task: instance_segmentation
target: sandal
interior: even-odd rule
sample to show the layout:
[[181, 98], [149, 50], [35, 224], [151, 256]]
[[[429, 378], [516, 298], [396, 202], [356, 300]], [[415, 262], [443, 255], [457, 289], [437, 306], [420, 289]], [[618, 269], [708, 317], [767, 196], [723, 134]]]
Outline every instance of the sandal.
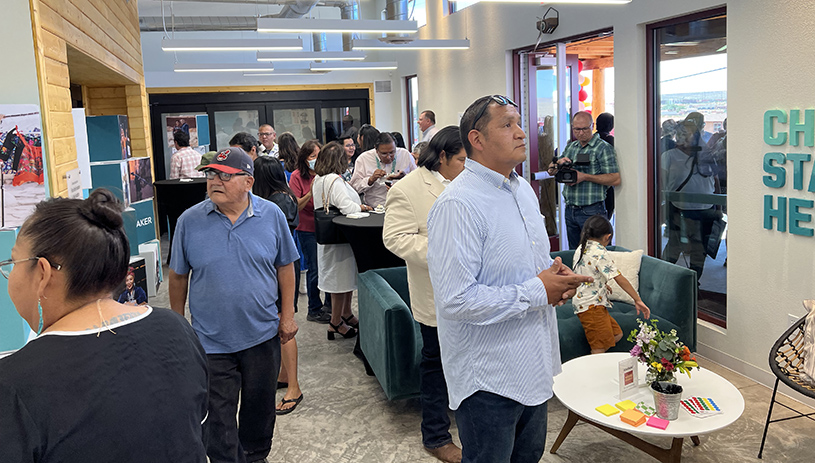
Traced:
[[289, 403], [293, 403], [294, 405], [292, 407], [284, 409], [276, 409], [275, 412], [276, 415], [283, 415], [288, 414], [294, 411], [303, 399], [303, 394], [301, 393], [299, 397], [295, 399], [282, 399], [281, 404], [284, 406]]
[[359, 327], [359, 320], [357, 319], [356, 323], [352, 323], [349, 321], [356, 317], [352, 313], [352, 315], [346, 318], [347, 317], [341, 317], [344, 322], [349, 326], [353, 328], [358, 329]]
[[334, 340], [337, 333], [346, 339], [356, 337], [357, 333], [356, 329], [352, 327], [348, 327], [344, 333], [338, 330], [344, 324], [335, 325], [329, 322], [329, 326], [335, 330], [333, 331], [327, 331], [327, 340]]

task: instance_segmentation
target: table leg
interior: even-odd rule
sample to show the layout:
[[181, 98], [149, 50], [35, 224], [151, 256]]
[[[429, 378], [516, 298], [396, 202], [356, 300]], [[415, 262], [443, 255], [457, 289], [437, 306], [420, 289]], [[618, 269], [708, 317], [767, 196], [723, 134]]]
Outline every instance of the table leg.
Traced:
[[[681, 459], [681, 455], [683, 443], [684, 438], [673, 438], [672, 445], [666, 456], [667, 458], [660, 461], [668, 463], [679, 463]], [[698, 437], [694, 436], [695, 437], [698, 439]]]
[[700, 441], [699, 436], [691, 436], [691, 439], [693, 443], [695, 446], [699, 446], [700, 445]]
[[579, 416], [570, 410], [569, 410], [566, 422], [564, 424], [556, 440], [550, 449], [550, 453], [554, 454], [556, 452], [567, 436], [579, 420]]

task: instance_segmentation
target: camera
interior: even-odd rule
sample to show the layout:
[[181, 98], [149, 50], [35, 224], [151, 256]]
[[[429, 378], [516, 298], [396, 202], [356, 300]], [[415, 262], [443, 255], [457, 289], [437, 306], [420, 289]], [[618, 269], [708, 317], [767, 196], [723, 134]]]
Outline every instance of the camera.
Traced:
[[590, 165], [590, 155], [587, 153], [578, 153], [574, 162], [567, 158], [562, 163], [558, 163], [558, 158], [554, 157], [552, 162], [555, 164], [556, 168], [555, 179], [557, 183], [571, 184], [577, 183], [577, 171], [574, 167], [575, 165], [586, 166]]

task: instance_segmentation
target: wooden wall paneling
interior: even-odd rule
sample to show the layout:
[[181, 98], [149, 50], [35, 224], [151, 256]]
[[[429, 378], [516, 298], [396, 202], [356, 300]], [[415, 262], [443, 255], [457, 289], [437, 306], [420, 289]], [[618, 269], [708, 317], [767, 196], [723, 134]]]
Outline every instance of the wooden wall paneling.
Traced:
[[595, 120], [599, 114], [605, 112], [605, 104], [606, 100], [605, 95], [605, 77], [603, 69], [594, 69], [592, 72], [592, 102], [591, 106], [593, 115]]
[[46, 82], [56, 86], [68, 88], [70, 87], [70, 78], [67, 64], [47, 57], [44, 60]]

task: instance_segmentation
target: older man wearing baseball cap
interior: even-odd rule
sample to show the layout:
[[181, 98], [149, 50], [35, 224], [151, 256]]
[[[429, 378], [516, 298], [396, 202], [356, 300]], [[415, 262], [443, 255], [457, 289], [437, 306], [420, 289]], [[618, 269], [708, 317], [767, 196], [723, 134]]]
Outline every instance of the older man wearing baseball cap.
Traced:
[[[209, 414], [205, 423], [209, 461], [213, 463], [263, 461], [270, 451], [275, 419], [275, 391], [280, 364], [280, 346], [293, 338], [298, 329], [294, 319], [294, 262], [299, 256], [284, 215], [276, 205], [252, 194], [254, 168], [252, 160], [241, 148], [232, 147], [217, 152], [209, 164], [198, 167], [206, 174], [208, 198], [184, 212], [179, 219], [173, 240], [170, 267], [170, 302], [172, 309], [183, 315], [188, 294], [193, 327], [206, 351], [210, 374]], [[281, 300], [281, 313], [275, 305], [279, 296]], [[240, 430], [235, 420], [239, 414]]]

